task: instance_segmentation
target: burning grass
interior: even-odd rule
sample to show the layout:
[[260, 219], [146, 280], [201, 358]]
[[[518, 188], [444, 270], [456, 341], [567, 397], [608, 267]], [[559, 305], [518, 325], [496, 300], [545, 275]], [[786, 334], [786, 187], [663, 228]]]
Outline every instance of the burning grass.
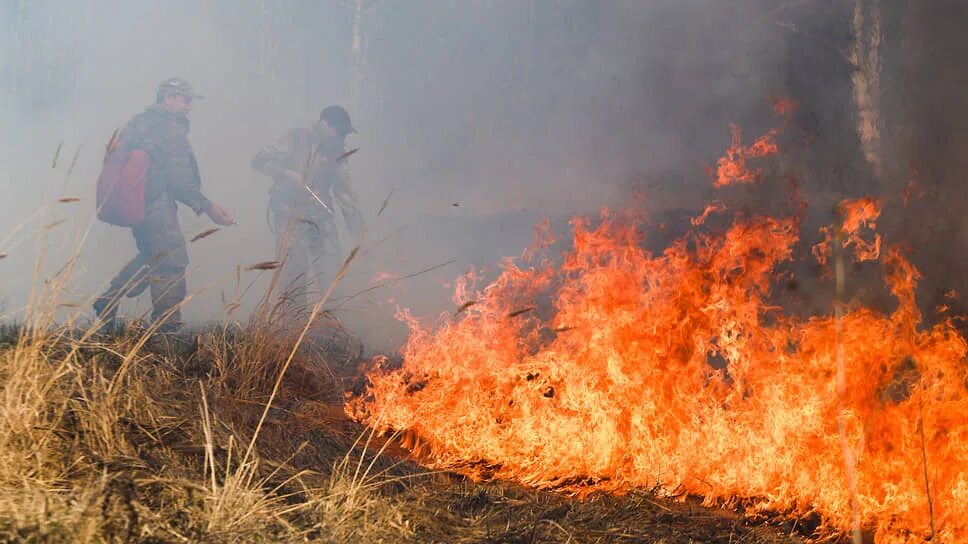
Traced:
[[[771, 389], [770, 372], [758, 372], [744, 349], [766, 350], [779, 359], [806, 340], [783, 337], [778, 327], [798, 326], [788, 319], [756, 336], [774, 264], [789, 257], [796, 220], [763, 218], [737, 226], [723, 238], [677, 243], [657, 259], [643, 252], [634, 232], [605, 216], [599, 228], [576, 222], [576, 248], [559, 274], [547, 263], [528, 271], [509, 265], [498, 282], [479, 293], [459, 292], [457, 319], [435, 334], [415, 326], [401, 369], [371, 373], [368, 393], [349, 405], [374, 431], [346, 418], [343, 382], [356, 378], [354, 361], [340, 370], [332, 343], [310, 341], [311, 327], [332, 292], [332, 285], [295, 330], [267, 292], [257, 313], [246, 325], [225, 326], [178, 338], [128, 326], [107, 333], [77, 327], [76, 313], [64, 325], [54, 321], [60, 297], [71, 276], [73, 259], [34, 293], [22, 325], [1, 330], [0, 351], [0, 541], [75, 542], [130, 541], [153, 542], [797, 542], [779, 533], [824, 531], [817, 511], [839, 522], [829, 504], [844, 506], [842, 489], [814, 482], [804, 503], [789, 503], [790, 482], [774, 487], [784, 470], [769, 461], [803, 462], [783, 447], [793, 432], [812, 436], [814, 420], [782, 413], [764, 421], [756, 418], [792, 392], [821, 391], [827, 366], [789, 354], [783, 365], [807, 362], [815, 380]], [[884, 334], [914, 323], [911, 269], [899, 265], [891, 277], [904, 311], [877, 323]], [[749, 518], [700, 507], [691, 494], [762, 516], [773, 507], [792, 522], [781, 531], [748, 525]], [[933, 363], [928, 340], [956, 352], [943, 335], [924, 338], [908, 330], [906, 351], [921, 382], [932, 379], [919, 365]], [[923, 454], [939, 455], [936, 406], [923, 403], [919, 423]], [[759, 144], [737, 150], [733, 181], [745, 183], [746, 161], [771, 151]], [[453, 468], [473, 476], [505, 476], [533, 487], [502, 483], [478, 484], [436, 468]], [[376, 431], [401, 430], [402, 440], [434, 469], [408, 461], [410, 452]], [[819, 456], [801, 479], [827, 473], [841, 476], [827, 458]], [[848, 421], [848, 445], [861, 438], [862, 412]], [[277, 279], [280, 261], [263, 261], [236, 271], [271, 271]], [[960, 510], [939, 507], [940, 535], [949, 536], [947, 521]], [[830, 415], [829, 399], [806, 396], [807, 407]], [[751, 433], [695, 434], [695, 426], [734, 430], [737, 425]], [[704, 365], [710, 355], [730, 361], [720, 376]], [[870, 324], [846, 315], [846, 337]], [[906, 458], [889, 467], [907, 477], [916, 467]], [[580, 490], [585, 501], [533, 489]], [[834, 326], [827, 320], [814, 331], [821, 338]], [[906, 404], [899, 427], [914, 421]], [[554, 289], [558, 300], [533, 295]], [[656, 498], [655, 493], [675, 496], [680, 503]], [[226, 306], [228, 316], [240, 305], [237, 299]], [[346, 259], [337, 282], [360, 248]], [[762, 486], [744, 485], [751, 474]], [[897, 346], [886, 343], [882, 359]]]
[[[0, 542], [21, 542], [625, 542], [743, 541], [754, 543], [798, 542], [765, 527], [748, 527], [742, 518], [685, 504], [666, 504], [645, 494], [618, 499], [602, 495], [585, 502], [505, 484], [476, 485], [455, 474], [432, 472], [407, 460], [407, 452], [346, 418], [343, 409], [343, 389], [356, 378], [356, 362], [340, 342], [309, 342], [294, 351], [298, 336], [273, 309], [241, 327], [222, 327], [182, 336], [154, 336], [132, 324], [101, 333], [55, 323], [50, 309], [58, 307], [56, 294], [41, 292], [22, 325], [0, 327]], [[63, 282], [47, 282], [56, 291]]]
[[[919, 274], [898, 248], [886, 246], [873, 230], [881, 207], [873, 198], [845, 201], [840, 208], [841, 222], [827, 229], [815, 253], [823, 264], [833, 263], [837, 298], [841, 295], [846, 260], [875, 261], [882, 267], [885, 297], [893, 297], [895, 310], [886, 313], [837, 299], [832, 314], [802, 318], [784, 313], [772, 291], [800, 238], [800, 218], [738, 215], [722, 232], [695, 230], [657, 254], [646, 251], [635, 216], [604, 211], [597, 222], [575, 218], [571, 248], [559, 266], [551, 259], [506, 263], [498, 279], [479, 288], [473, 276], [464, 277], [455, 294], [458, 315], [445, 315], [433, 330], [404, 314], [413, 329], [400, 368], [374, 368], [367, 392], [348, 407], [354, 416], [378, 428], [405, 431], [409, 446], [434, 467], [458, 470], [475, 478], [509, 478], [532, 486], [584, 493], [600, 490], [622, 493], [644, 488], [674, 495], [702, 495], [707, 505], [746, 503], [751, 511], [782, 512], [792, 516], [820, 514], [828, 531], [872, 535], [880, 543], [918, 542], [928, 538], [954, 543], [968, 539], [968, 441], [964, 421], [968, 408], [968, 345], [950, 319], [924, 324], [914, 295]], [[746, 159], [763, 156], [740, 147], [737, 134], [723, 165], [743, 159], [736, 171], [750, 172]], [[749, 183], [754, 177], [730, 174], [715, 183]]]
[[689, 505], [664, 504], [643, 494], [619, 500], [604, 495], [584, 502], [507, 485], [478, 486], [454, 474], [432, 473], [413, 463], [399, 460], [406, 453], [345, 418], [341, 408], [339, 377], [320, 368], [320, 361], [335, 354], [307, 348], [294, 362], [247, 458], [246, 447], [252, 440], [277, 372], [291, 345], [278, 333], [270, 343], [266, 331], [206, 331], [194, 336], [152, 342], [134, 353], [143, 332], [129, 328], [104, 335], [7, 327], [0, 342], [0, 541], [49, 542], [627, 542], [727, 541], [731, 537], [753, 543], [797, 542], [770, 529], [749, 527], [739, 518]]

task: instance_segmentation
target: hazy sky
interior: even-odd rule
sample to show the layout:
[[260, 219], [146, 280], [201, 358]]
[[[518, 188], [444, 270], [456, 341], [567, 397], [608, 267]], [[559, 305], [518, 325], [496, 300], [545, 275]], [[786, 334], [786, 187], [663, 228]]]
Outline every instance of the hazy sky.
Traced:
[[[232, 295], [235, 266], [273, 258], [273, 244], [264, 219], [269, 181], [248, 168], [253, 153], [291, 127], [311, 125], [326, 104], [344, 104], [360, 132], [348, 144], [362, 149], [350, 161], [372, 241], [392, 236], [358, 262], [345, 290], [366, 287], [376, 273], [408, 274], [452, 259], [456, 262], [433, 273], [368, 293], [343, 310], [343, 316], [377, 345], [398, 342], [404, 329], [391, 318], [396, 305], [410, 306], [425, 317], [450, 308], [448, 283], [470, 266], [494, 266], [502, 255], [517, 255], [530, 241], [532, 225], [545, 216], [556, 220], [622, 203], [623, 187], [677, 171], [686, 173], [674, 199], [701, 206], [698, 193], [709, 184], [702, 171], [728, 143], [727, 123], [763, 118], [769, 94], [782, 89], [778, 28], [756, 18], [755, 3], [686, 0], [597, 2], [574, 0], [501, 1], [365, 0], [355, 34], [356, 1], [294, 1], [0, 0], [0, 251], [10, 253], [0, 264], [0, 297], [8, 314], [22, 306], [33, 280], [33, 263], [43, 247], [48, 273], [62, 265], [81, 235], [86, 234], [68, 298], [80, 303], [100, 291], [135, 250], [129, 231], [93, 221], [93, 193], [105, 142], [113, 131], [154, 100], [155, 85], [171, 75], [186, 78], [207, 98], [194, 106], [190, 138], [199, 160], [205, 194], [234, 213], [240, 224], [190, 245], [189, 289], [208, 288], [188, 303], [184, 315], [195, 322], [222, 319], [221, 292]], [[182, 227], [188, 237], [209, 227], [208, 221], [182, 209]], [[60, 218], [68, 221], [52, 229], [46, 246], [38, 245], [40, 227]], [[127, 314], [147, 310], [147, 296], [123, 306]], [[54, 204], [59, 195], [81, 198], [78, 204]], [[375, 214], [391, 189], [394, 194], [381, 217]], [[79, 148], [78, 162], [68, 178], [67, 169]], [[56, 169], [50, 163], [61, 144]]]

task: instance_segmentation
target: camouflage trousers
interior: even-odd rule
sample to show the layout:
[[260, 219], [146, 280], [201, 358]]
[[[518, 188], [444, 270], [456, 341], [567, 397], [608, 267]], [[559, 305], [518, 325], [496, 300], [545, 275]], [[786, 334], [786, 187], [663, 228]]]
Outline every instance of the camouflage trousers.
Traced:
[[282, 264], [280, 279], [280, 293], [288, 308], [301, 312], [311, 308], [333, 280], [339, 252], [339, 242], [335, 222], [331, 217], [315, 213], [310, 217], [300, 217], [280, 213], [273, 215], [273, 224], [276, 235], [276, 246], [277, 258]]
[[95, 309], [100, 317], [105, 320], [114, 318], [122, 297], [136, 297], [149, 288], [152, 302], [152, 321], [159, 324], [159, 331], [175, 331], [182, 325], [180, 307], [187, 294], [185, 272], [188, 262], [186, 243], [178, 222], [177, 213], [177, 203], [166, 195], [162, 195], [149, 205], [144, 223], [132, 229], [138, 253], [111, 281], [110, 286], [95, 302]]

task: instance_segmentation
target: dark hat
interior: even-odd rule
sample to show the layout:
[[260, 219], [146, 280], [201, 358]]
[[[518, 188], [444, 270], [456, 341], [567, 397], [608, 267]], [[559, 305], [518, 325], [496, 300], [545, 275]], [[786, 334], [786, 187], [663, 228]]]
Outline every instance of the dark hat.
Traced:
[[202, 99], [206, 97], [195, 93], [192, 86], [188, 82], [183, 79], [175, 77], [171, 77], [161, 82], [158, 86], [157, 92], [159, 96], [168, 93], [184, 95], [194, 99]]
[[336, 105], [331, 105], [322, 110], [319, 117], [319, 121], [325, 121], [331, 126], [341, 131], [345, 134], [356, 133], [357, 131], [352, 125], [349, 114], [343, 107]]

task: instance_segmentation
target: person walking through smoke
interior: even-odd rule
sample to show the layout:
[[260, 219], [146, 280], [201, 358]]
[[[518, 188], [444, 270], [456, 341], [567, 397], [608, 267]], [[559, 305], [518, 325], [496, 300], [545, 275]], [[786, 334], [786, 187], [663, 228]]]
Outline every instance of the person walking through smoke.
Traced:
[[178, 221], [177, 206], [179, 202], [189, 207], [197, 214], [205, 213], [215, 223], [221, 225], [234, 224], [234, 219], [227, 211], [204, 196], [197, 161], [187, 136], [190, 128], [189, 116], [193, 99], [201, 98], [185, 80], [171, 77], [159, 84], [156, 94], [156, 102], [132, 118], [125, 126], [116, 141], [123, 150], [143, 150], [149, 161], [145, 175], [143, 219], [131, 226], [138, 253], [112, 280], [108, 289], [94, 301], [94, 309], [99, 319], [105, 322], [114, 318], [122, 295], [134, 298], [150, 287], [153, 320], [161, 332], [173, 332], [182, 326], [180, 307], [187, 294], [185, 272], [189, 261], [185, 239]]
[[364, 222], [351, 183], [346, 160], [354, 151], [346, 152], [345, 138], [356, 131], [346, 110], [337, 104], [322, 109], [318, 122], [309, 128], [294, 128], [255, 155], [251, 163], [254, 170], [273, 178], [268, 207], [269, 223], [276, 237], [277, 258], [283, 263], [281, 276], [283, 296], [288, 306], [298, 310], [308, 307], [308, 299], [313, 283], [325, 288], [327, 279], [332, 279], [339, 256], [339, 240], [334, 209], [339, 208], [351, 236], [358, 237], [364, 233]]

